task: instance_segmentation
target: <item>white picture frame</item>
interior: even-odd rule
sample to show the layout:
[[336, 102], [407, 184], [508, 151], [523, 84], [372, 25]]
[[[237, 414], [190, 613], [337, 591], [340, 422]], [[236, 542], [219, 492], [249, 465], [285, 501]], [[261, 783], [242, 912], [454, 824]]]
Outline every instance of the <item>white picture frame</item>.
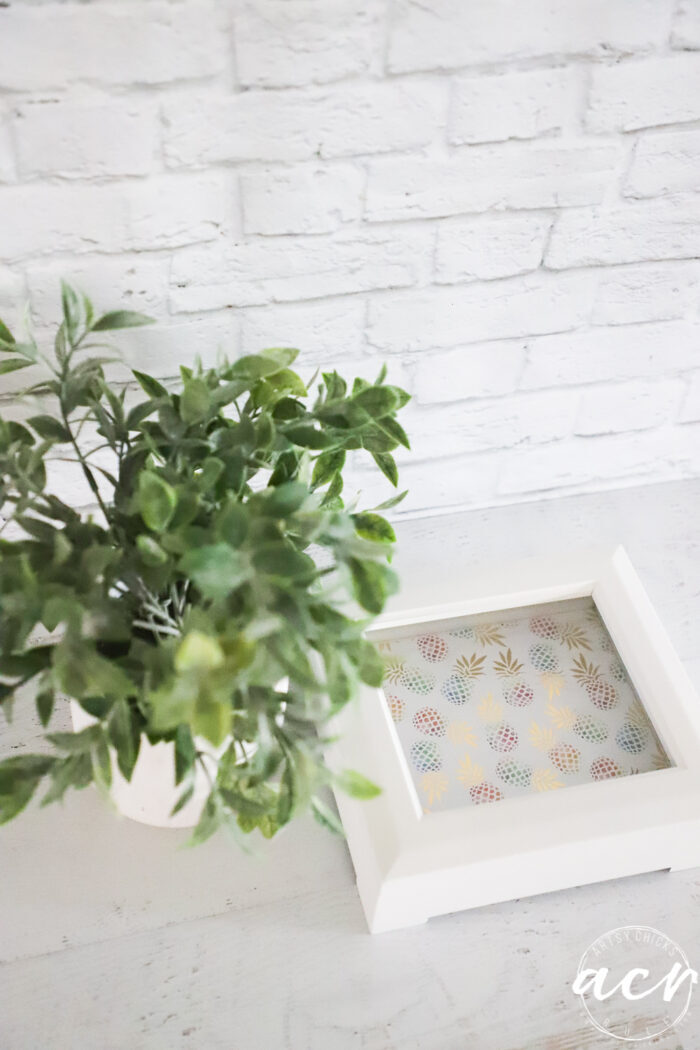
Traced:
[[376, 933], [419, 924], [434, 916], [526, 896], [656, 870], [700, 866], [700, 703], [693, 687], [623, 547], [612, 550], [523, 562], [484, 571], [449, 572], [449, 578], [413, 582], [368, 629], [367, 638], [379, 640], [384, 632], [414, 624], [417, 628], [450, 618], [591, 596], [673, 766], [640, 775], [580, 784], [558, 791], [505, 799], [495, 804], [450, 809], [425, 816], [413, 788], [407, 762], [381, 690], [363, 687], [358, 703], [348, 705], [334, 721], [333, 732], [339, 734], [327, 754], [332, 769], [355, 768], [380, 785], [383, 793], [371, 800], [359, 800], [335, 792], [356, 874], [358, 889], [370, 931]]

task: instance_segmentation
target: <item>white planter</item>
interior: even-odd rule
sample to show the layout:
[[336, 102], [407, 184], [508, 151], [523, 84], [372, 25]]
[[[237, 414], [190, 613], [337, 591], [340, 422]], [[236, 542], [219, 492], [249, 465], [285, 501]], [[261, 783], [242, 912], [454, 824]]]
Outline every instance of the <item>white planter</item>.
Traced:
[[[197, 824], [210, 789], [209, 781], [200, 765], [196, 766], [194, 794], [188, 803], [174, 816], [169, 815], [184, 787], [175, 784], [174, 743], [161, 742], [154, 745], [142, 734], [138, 758], [130, 781], [126, 780], [119, 770], [114, 751], [110, 748], [112, 771], [111, 797], [118, 811], [130, 819], [153, 826], [172, 828], [189, 828]], [[228, 740], [217, 750], [205, 739], [195, 738], [197, 750], [206, 753], [204, 760], [213, 779], [216, 774], [218, 757], [227, 749]], [[70, 705], [73, 727], [77, 732], [97, 721], [71, 699]]]

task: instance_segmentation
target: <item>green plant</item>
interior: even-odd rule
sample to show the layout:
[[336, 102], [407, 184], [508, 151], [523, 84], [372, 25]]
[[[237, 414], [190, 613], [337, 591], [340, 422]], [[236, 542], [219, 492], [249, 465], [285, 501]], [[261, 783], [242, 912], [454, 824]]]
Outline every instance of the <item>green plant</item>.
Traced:
[[[357, 379], [350, 390], [336, 372], [324, 373], [313, 396], [291, 366], [298, 352], [274, 348], [211, 368], [183, 368], [176, 392], [137, 370], [133, 387], [116, 391], [103, 372], [107, 359], [88, 355], [101, 345], [102, 332], [149, 323], [142, 315], [118, 310], [96, 318], [89, 299], [62, 285], [63, 317], [50, 358], [30, 338], [21, 342], [0, 322], [0, 374], [39, 364], [49, 371], [27, 393], [41, 399], [45, 411], [21, 423], [0, 419], [0, 513], [18, 529], [17, 538], [0, 538], [0, 704], [9, 718], [18, 688], [32, 681], [39, 719], [48, 728], [58, 693], [72, 697], [98, 721], [79, 733], [48, 732], [51, 753], [15, 755], [0, 763], [0, 823], [18, 815], [46, 777], [45, 804], [94, 781], [105, 791], [111, 783], [110, 748], [115, 750], [121, 775], [130, 778], [142, 739], [174, 741], [179, 809], [191, 797], [200, 737], [226, 748], [193, 840], [201, 841], [222, 825], [270, 836], [309, 804], [320, 822], [337, 830], [337, 820], [316, 792], [332, 779], [352, 794], [369, 798], [379, 790], [355, 771], [332, 774], [321, 760], [327, 720], [353, 697], [359, 681], [379, 686], [383, 662], [362, 631], [398, 584], [387, 562], [395, 537], [391, 525], [377, 512], [399, 502], [403, 493], [366, 513], [344, 507], [341, 495], [346, 452], [364, 448], [395, 487], [398, 475], [391, 450], [409, 443], [395, 416], [409, 395], [385, 382], [385, 369], [373, 384]], [[77, 462], [93, 494], [95, 512], [78, 513], [47, 486], [46, 463], [53, 456]], [[30, 634], [38, 628], [50, 633], [43, 644], [32, 644]]]

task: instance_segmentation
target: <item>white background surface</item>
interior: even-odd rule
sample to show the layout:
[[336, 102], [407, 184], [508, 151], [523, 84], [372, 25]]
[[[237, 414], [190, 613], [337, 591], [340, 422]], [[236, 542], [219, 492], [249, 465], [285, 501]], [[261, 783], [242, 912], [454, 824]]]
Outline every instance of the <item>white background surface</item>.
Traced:
[[[580, 955], [590, 942], [610, 928], [635, 923], [655, 926], [680, 943], [697, 969], [700, 963], [700, 870], [652, 874], [444, 917], [417, 928], [370, 938], [366, 930], [345, 845], [305, 821], [293, 826], [252, 858], [241, 856], [223, 836], [192, 852], [177, 849], [185, 835], [114, 821], [91, 789], [68, 798], [65, 806], [30, 812], [0, 832], [0, 954], [2, 982], [1, 1050], [123, 1050], [125, 1046], [146, 1050], [347, 1050], [609, 1050], [610, 1043], [586, 1022], [569, 987]], [[448, 573], [455, 557], [467, 566], [623, 541], [697, 686], [700, 682], [697, 621], [700, 611], [697, 526], [700, 482], [656, 486], [403, 523], [400, 567], [422, 562], [423, 572]], [[696, 1050], [700, 1037], [700, 999], [678, 1032], [655, 1044], [657, 1050]], [[2, 746], [31, 745], [33, 721], [20, 716]]]
[[[57, 311], [59, 277], [73, 278], [106, 308], [122, 303], [156, 315], [159, 327], [123, 338], [129, 361], [166, 378], [200, 351], [210, 361], [221, 345], [231, 354], [272, 345], [298, 345], [305, 375], [318, 364], [374, 374], [383, 359], [416, 396], [404, 419], [414, 447], [403, 475], [412, 492], [404, 509], [477, 506], [700, 474], [700, 1], [692, 0], [331, 0], [94, 0], [90, 4], [14, 0], [0, 7], [0, 316], [11, 315], [28, 295], [41, 332]], [[58, 483], [78, 503], [87, 497], [78, 479], [63, 466]], [[25, 373], [2, 378], [0, 394], [24, 385]]]

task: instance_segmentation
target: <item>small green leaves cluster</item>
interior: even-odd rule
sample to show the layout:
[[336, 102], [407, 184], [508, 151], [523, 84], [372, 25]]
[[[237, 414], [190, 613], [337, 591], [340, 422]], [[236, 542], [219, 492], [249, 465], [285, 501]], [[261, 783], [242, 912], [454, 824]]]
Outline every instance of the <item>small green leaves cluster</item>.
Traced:
[[[362, 632], [398, 585], [388, 562], [395, 534], [381, 511], [400, 501], [402, 494], [367, 512], [344, 506], [343, 475], [348, 452], [366, 452], [394, 487], [398, 479], [393, 451], [409, 442], [396, 416], [409, 397], [380, 374], [375, 383], [357, 380], [350, 386], [334, 371], [307, 386], [292, 368], [297, 351], [279, 347], [209, 367], [182, 368], [176, 389], [136, 370], [133, 383], [119, 390], [105, 378], [102, 333], [149, 323], [142, 315], [120, 310], [97, 317], [89, 300], [65, 284], [62, 289], [63, 316], [51, 355], [44, 355], [32, 338], [20, 342], [0, 321], [0, 374], [40, 365], [43, 377], [29, 390], [46, 408], [23, 423], [0, 419], [0, 515], [17, 528], [13, 539], [0, 535], [0, 704], [9, 718], [20, 687], [30, 688], [51, 750], [41, 755], [17, 755], [0, 763], [0, 823], [18, 815], [44, 781], [46, 803], [93, 782], [108, 791], [114, 754], [121, 775], [130, 779], [142, 739], [173, 742], [179, 810], [193, 795], [196, 768], [208, 773], [211, 790], [193, 841], [202, 841], [223, 824], [238, 833], [258, 829], [268, 837], [309, 806], [320, 823], [338, 831], [337, 820], [318, 793], [330, 780], [357, 797], [371, 797], [378, 789], [354, 771], [332, 774], [321, 759], [328, 720], [354, 696], [360, 682], [379, 686], [383, 663]], [[79, 513], [47, 485], [46, 463], [53, 457], [78, 463], [92, 493], [96, 511]], [[49, 731], [57, 697], [72, 696], [95, 721], [79, 734]], [[208, 747], [221, 754], [215, 774], [204, 757]]]

